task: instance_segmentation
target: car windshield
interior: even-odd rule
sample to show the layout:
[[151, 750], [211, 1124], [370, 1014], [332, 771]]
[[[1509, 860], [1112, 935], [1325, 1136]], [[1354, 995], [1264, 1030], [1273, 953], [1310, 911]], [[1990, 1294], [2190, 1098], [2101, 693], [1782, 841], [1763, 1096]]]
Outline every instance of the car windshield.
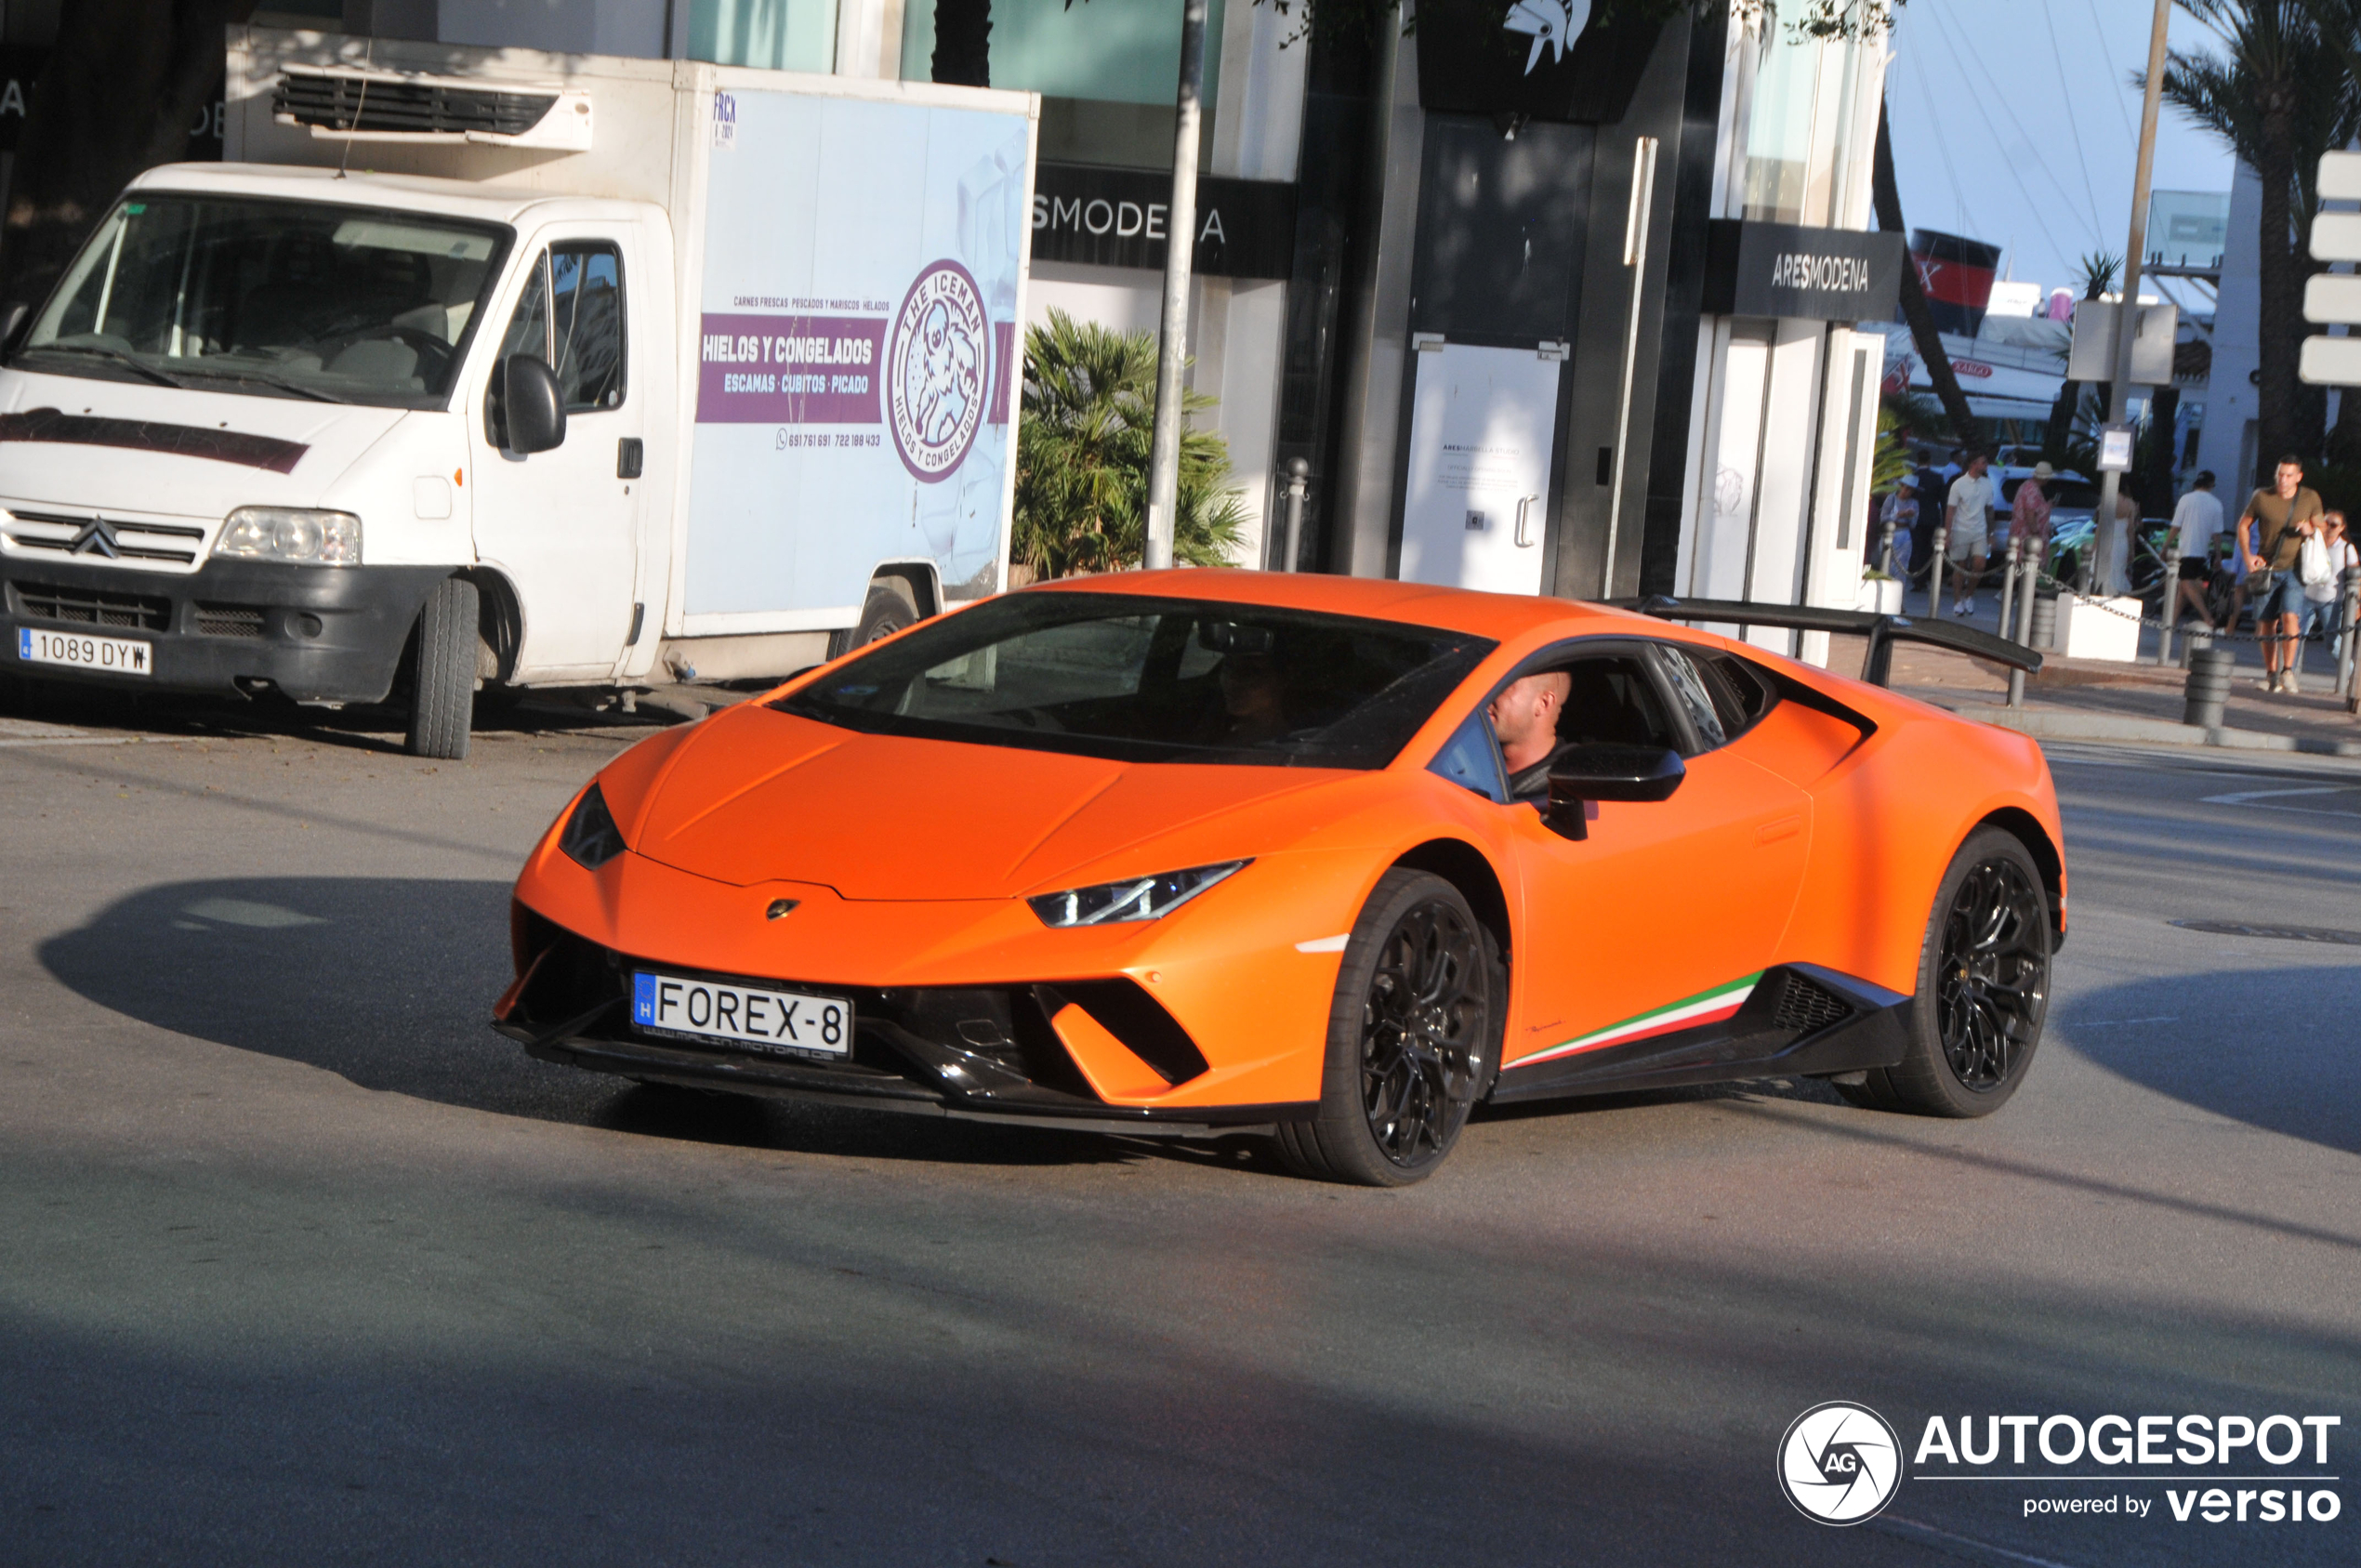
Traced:
[[1285, 609], [1083, 592], [1010, 594], [930, 623], [851, 661], [775, 705], [790, 713], [864, 731], [1074, 753], [1122, 760], [1381, 769], [1496, 644], [1464, 633]]
[[480, 303], [510, 236], [504, 229], [410, 213], [250, 198], [138, 193], [118, 205], [87, 242], [18, 352], [26, 369], [325, 402], [410, 408], [443, 407]]

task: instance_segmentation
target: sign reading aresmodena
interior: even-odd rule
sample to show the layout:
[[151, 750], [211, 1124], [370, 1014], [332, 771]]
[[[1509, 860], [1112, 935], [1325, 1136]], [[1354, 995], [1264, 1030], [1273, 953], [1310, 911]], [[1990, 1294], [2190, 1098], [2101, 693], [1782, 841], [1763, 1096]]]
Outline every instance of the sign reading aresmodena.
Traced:
[[948, 589], [996, 587], [1014, 451], [1019, 312], [1027, 219], [1029, 125], [1023, 114], [769, 92], [720, 92], [715, 98], [706, 203], [685, 610], [699, 631], [785, 630], [836, 624], [859, 610], [870, 571], [879, 560], [933, 557]]
[[1890, 320], [1893, 315], [1906, 252], [1899, 234], [1747, 221], [1715, 220], [1709, 228], [1703, 306], [1709, 314], [1849, 322]]

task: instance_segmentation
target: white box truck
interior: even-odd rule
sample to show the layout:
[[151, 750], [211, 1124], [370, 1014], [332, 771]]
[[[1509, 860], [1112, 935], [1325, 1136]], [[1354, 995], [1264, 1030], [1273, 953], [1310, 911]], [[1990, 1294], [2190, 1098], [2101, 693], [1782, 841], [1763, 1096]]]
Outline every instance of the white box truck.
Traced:
[[21, 676], [284, 696], [308, 704], [406, 702], [413, 752], [463, 756], [478, 689], [621, 687], [784, 675], [940, 608], [1006, 586], [1038, 98], [1026, 94], [233, 27], [228, 41], [226, 163], [154, 168], [125, 191], [44, 304], [0, 315], [0, 552], [8, 646]]

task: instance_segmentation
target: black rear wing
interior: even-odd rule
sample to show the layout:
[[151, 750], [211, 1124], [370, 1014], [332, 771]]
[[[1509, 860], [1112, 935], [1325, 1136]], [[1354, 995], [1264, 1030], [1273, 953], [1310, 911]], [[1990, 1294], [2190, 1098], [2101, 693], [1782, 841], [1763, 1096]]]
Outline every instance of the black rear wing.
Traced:
[[2043, 666], [2043, 653], [1979, 629], [1940, 621], [1857, 610], [1708, 600], [1679, 600], [1658, 595], [1605, 601], [1609, 606], [1668, 620], [1734, 624], [1865, 636], [1867, 640], [1861, 679], [1878, 686], [1889, 685], [1892, 647], [1897, 641], [1911, 641], [1958, 652], [2033, 674]]

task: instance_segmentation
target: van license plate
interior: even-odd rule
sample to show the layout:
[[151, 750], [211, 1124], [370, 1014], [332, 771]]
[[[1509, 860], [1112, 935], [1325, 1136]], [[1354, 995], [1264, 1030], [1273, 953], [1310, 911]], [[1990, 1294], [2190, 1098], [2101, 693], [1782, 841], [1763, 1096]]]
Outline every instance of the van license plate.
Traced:
[[853, 1018], [851, 1005], [843, 998], [778, 991], [637, 970], [632, 974], [632, 1016], [635, 1026], [651, 1033], [723, 1044], [750, 1052], [769, 1055], [844, 1057], [850, 1055]]
[[62, 633], [20, 627], [19, 654], [20, 661], [93, 669], [102, 672], [147, 677], [152, 674], [152, 644], [139, 640]]

